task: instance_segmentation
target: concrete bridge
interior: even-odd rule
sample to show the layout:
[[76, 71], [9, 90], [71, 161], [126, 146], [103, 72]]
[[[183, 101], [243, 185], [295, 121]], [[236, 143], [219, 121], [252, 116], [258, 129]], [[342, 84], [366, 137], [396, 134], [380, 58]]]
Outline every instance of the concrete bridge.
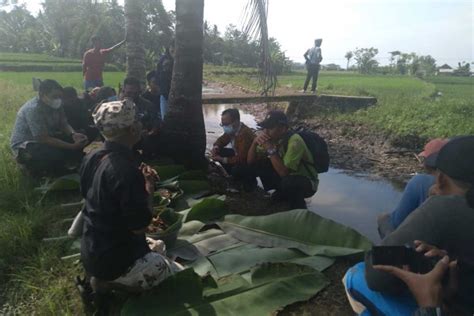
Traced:
[[353, 111], [373, 105], [377, 103], [376, 97], [357, 96], [327, 95], [301, 94], [287, 94], [268, 96], [264, 96], [253, 94], [238, 95], [220, 94], [204, 94], [202, 97], [202, 104], [256, 104], [281, 102], [288, 102], [287, 115], [301, 117], [310, 111], [317, 109], [332, 110], [332, 109], [344, 112]]

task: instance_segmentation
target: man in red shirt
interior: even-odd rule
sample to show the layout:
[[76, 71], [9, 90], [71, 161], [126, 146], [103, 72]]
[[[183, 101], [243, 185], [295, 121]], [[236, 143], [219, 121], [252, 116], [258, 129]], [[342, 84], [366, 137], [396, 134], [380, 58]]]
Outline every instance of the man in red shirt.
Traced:
[[119, 47], [125, 43], [125, 40], [109, 48], [105, 49], [101, 49], [101, 40], [98, 36], [94, 36], [91, 40], [93, 44], [94, 48], [86, 51], [83, 57], [83, 65], [84, 87], [86, 91], [94, 88], [103, 86], [103, 80], [102, 76], [103, 68], [105, 64], [105, 59], [108, 54]]

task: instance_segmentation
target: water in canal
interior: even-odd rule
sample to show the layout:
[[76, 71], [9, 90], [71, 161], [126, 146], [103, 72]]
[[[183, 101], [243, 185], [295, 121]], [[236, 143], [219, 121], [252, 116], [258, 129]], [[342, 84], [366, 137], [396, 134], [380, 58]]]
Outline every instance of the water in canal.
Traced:
[[[378, 214], [382, 212], [391, 211], [396, 205], [401, 196], [401, 189], [388, 181], [382, 180], [375, 180], [367, 175], [361, 174], [352, 174], [343, 170], [331, 169], [328, 172], [320, 175], [320, 179], [319, 190], [312, 198], [307, 200], [309, 210], [314, 212], [322, 216], [351, 227], [375, 242], [379, 241], [376, 225], [376, 218]], [[231, 105], [204, 105], [203, 110], [206, 128], [208, 149], [222, 133], [222, 129], [219, 125], [221, 112]], [[240, 111], [241, 115], [241, 121], [250, 127], [255, 128], [256, 124], [254, 117], [247, 113]]]

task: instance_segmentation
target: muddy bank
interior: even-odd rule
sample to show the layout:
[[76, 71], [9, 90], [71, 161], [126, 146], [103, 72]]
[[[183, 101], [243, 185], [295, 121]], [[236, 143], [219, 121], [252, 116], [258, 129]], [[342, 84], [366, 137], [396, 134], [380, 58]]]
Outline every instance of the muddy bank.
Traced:
[[[329, 115], [321, 115], [293, 121], [292, 127], [296, 129], [303, 128], [314, 131], [321, 135], [328, 143], [332, 167], [346, 170], [350, 172], [369, 174], [373, 177], [380, 177], [394, 180], [402, 185], [408, 181], [414, 173], [423, 171], [420, 162], [416, 156], [422, 149], [423, 145], [426, 140], [415, 136], [411, 137], [393, 137], [382, 132], [375, 130], [369, 126], [352, 122], [337, 121]], [[263, 119], [268, 111], [277, 108], [284, 109], [288, 104], [242, 104], [237, 107], [243, 109], [255, 116], [257, 122]], [[207, 82], [206, 85], [216, 89], [221, 89], [224, 93], [235, 94], [244, 94], [253, 92], [241, 87], [236, 87], [225, 83]]]

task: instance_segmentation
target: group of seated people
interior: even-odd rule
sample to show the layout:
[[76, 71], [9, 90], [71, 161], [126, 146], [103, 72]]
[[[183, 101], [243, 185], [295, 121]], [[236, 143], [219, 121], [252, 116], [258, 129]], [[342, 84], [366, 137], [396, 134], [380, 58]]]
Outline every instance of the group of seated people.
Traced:
[[223, 111], [221, 118], [221, 124], [225, 133], [214, 143], [211, 153], [213, 159], [222, 163], [227, 172], [231, 174], [234, 180], [241, 185], [245, 191], [254, 191], [257, 186], [257, 178], [260, 178], [265, 191], [274, 190], [271, 197], [275, 201], [287, 201], [291, 209], [306, 208], [305, 198], [313, 196], [317, 190], [319, 182], [312, 154], [302, 137], [290, 129], [288, 119], [284, 112], [276, 110], [269, 112], [264, 120], [258, 124], [261, 130], [256, 133], [240, 121], [240, 115], [237, 109], [231, 108]]
[[[57, 169], [80, 163], [81, 193], [84, 199], [81, 256], [87, 274], [96, 280], [143, 289], [150, 289], [168, 276], [183, 268], [159, 252], [151, 250], [156, 245], [146, 239], [145, 232], [151, 220], [153, 194], [158, 176], [156, 172], [136, 157], [136, 150], [154, 154], [161, 121], [159, 108], [141, 95], [140, 81], [128, 77], [117, 97], [112, 88], [102, 88], [79, 100], [74, 89], [61, 87], [56, 81], [46, 80], [41, 83], [38, 97], [29, 101], [19, 110], [10, 145], [18, 162], [36, 170]], [[423, 159], [428, 175], [417, 175], [408, 183], [400, 204], [393, 213], [380, 216], [378, 220], [382, 246], [399, 246], [408, 247], [429, 257], [435, 256], [439, 262], [432, 264], [432, 271], [420, 274], [408, 270], [405, 265], [397, 267], [387, 262], [381, 264], [371, 251], [364, 261], [351, 268], [344, 277], [344, 284], [352, 307], [357, 313], [365, 315], [439, 315], [444, 312], [449, 314], [472, 315], [474, 308], [474, 182], [474, 136], [463, 136], [448, 140], [438, 139], [431, 141], [420, 155]], [[258, 176], [265, 190], [275, 190], [272, 199], [288, 201], [291, 208], [305, 208], [305, 198], [315, 195], [319, 183], [312, 153], [301, 136], [290, 129], [288, 119], [282, 111], [271, 111], [259, 125], [262, 130], [255, 132], [240, 121], [239, 110], [227, 109], [222, 113], [221, 122], [224, 133], [214, 144], [211, 158], [221, 163], [246, 192], [255, 190]], [[92, 141], [100, 137], [104, 141], [101, 146], [85, 155], [83, 149]], [[90, 116], [74, 113], [83, 107]], [[89, 98], [93, 100], [91, 106], [86, 102]], [[69, 121], [68, 114], [77, 120]]]
[[116, 90], [110, 87], [96, 87], [79, 97], [77, 91], [72, 87], [62, 87], [58, 82], [48, 79], [40, 82], [38, 95], [24, 104], [18, 112], [11, 138], [11, 147], [16, 161], [34, 176], [59, 175], [69, 173], [75, 170], [84, 156], [84, 148], [95, 140], [102, 140], [100, 133], [93, 121], [92, 112], [101, 103], [127, 99], [132, 99], [137, 109], [137, 114], [143, 126], [143, 132], [140, 142], [134, 147], [145, 157], [151, 157], [157, 154], [157, 147], [155, 143], [158, 136], [162, 120], [160, 112], [160, 93], [157, 88], [153, 71], [147, 76], [148, 82], [148, 88], [142, 95], [140, 80], [133, 78], [126, 78], [123, 83], [123, 87], [117, 96]]

